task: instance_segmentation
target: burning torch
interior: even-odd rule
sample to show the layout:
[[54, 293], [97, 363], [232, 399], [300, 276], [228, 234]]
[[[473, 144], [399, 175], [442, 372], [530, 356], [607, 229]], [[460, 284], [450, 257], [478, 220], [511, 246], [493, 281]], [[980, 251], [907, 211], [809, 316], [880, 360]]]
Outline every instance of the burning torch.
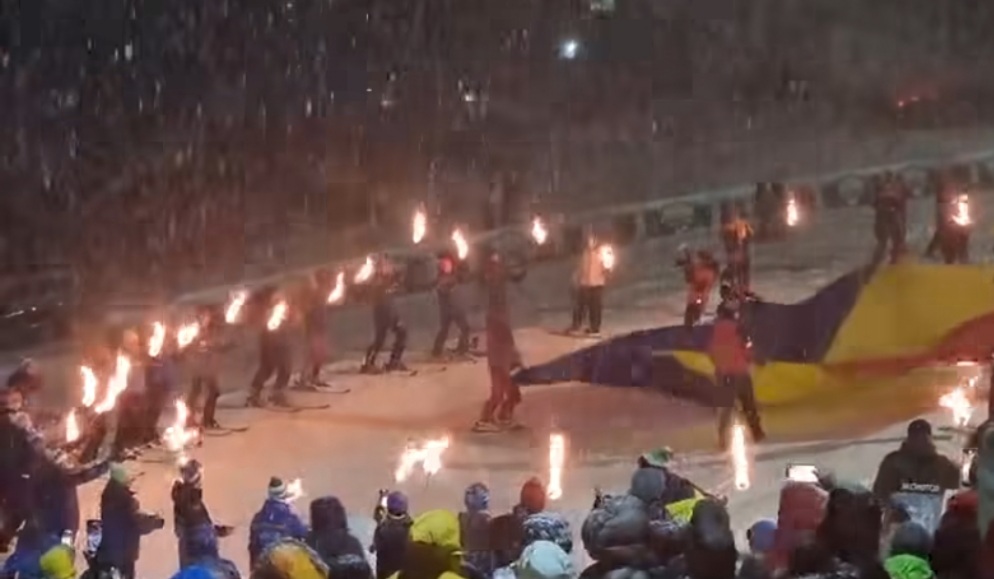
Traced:
[[786, 225], [789, 227], [795, 227], [800, 221], [800, 210], [796, 198], [793, 194], [789, 194], [788, 197], [786, 209]]
[[412, 221], [412, 240], [414, 244], [419, 244], [425, 238], [427, 231], [427, 218], [426, 213], [423, 207], [419, 207], [415, 212]]
[[966, 227], [972, 224], [972, 219], [970, 213], [969, 197], [965, 194], [961, 194], [954, 200], [954, 209], [952, 219], [955, 224], [961, 227]]
[[329, 294], [326, 300], [327, 304], [335, 304], [340, 302], [344, 299], [346, 290], [345, 283], [345, 272], [339, 271], [336, 278], [336, 284]]
[[600, 246], [598, 253], [599, 258], [604, 268], [609, 271], [613, 271], [616, 263], [616, 258], [613, 246], [606, 244]]
[[233, 293], [230, 297], [225, 309], [225, 321], [229, 324], [233, 324], [238, 321], [240, 313], [248, 298], [248, 292], [244, 290], [240, 290]]
[[365, 259], [364, 263], [356, 273], [354, 277], [354, 282], [357, 284], [365, 283], [371, 279], [375, 272], [375, 262], [372, 255], [368, 255]]
[[452, 232], [451, 238], [456, 248], [459, 260], [465, 260], [469, 252], [469, 245], [461, 229], [457, 228]]
[[402, 482], [408, 479], [419, 464], [426, 476], [426, 485], [430, 480], [442, 467], [442, 456], [449, 446], [450, 442], [448, 436], [435, 439], [428, 440], [421, 444], [409, 442], [401, 454], [395, 474], [395, 482]]
[[548, 231], [541, 217], [535, 216], [532, 221], [531, 230], [531, 235], [536, 244], [540, 246], [545, 244], [548, 238]]
[[749, 489], [751, 485], [750, 476], [750, 468], [745, 429], [741, 424], [737, 423], [733, 425], [730, 453], [734, 476], [734, 485], [736, 490], [741, 491]]
[[549, 435], [549, 483], [547, 487], [547, 495], [550, 500], [559, 500], [563, 496], [562, 480], [565, 458], [565, 438], [563, 434], [554, 433]]

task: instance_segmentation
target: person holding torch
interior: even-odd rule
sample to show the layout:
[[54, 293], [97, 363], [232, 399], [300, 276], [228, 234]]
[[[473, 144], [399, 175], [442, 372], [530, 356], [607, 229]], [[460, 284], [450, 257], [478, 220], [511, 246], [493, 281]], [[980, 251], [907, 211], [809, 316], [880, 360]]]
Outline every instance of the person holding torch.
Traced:
[[715, 376], [718, 387], [723, 390], [722, 406], [719, 411], [718, 433], [719, 445], [722, 450], [727, 450], [736, 404], [740, 405], [754, 442], [761, 442], [765, 437], [757, 405], [750, 371], [752, 362], [751, 341], [739, 321], [739, 303], [733, 299], [719, 304], [709, 345], [708, 352], [715, 369]]
[[394, 338], [389, 360], [385, 368], [386, 371], [403, 371], [407, 368], [402, 362], [407, 340], [407, 329], [401, 319], [393, 297], [397, 283], [397, 273], [392, 263], [384, 254], [374, 261], [374, 270], [368, 282], [372, 300], [372, 308], [374, 328], [374, 338], [366, 353], [360, 372], [365, 373], [375, 373], [379, 371], [376, 360], [385, 343], [388, 332], [393, 332]]
[[436, 293], [439, 311], [439, 328], [433, 345], [432, 354], [434, 358], [443, 358], [443, 351], [451, 326], [455, 325], [459, 332], [459, 336], [455, 352], [459, 356], [465, 356], [469, 349], [470, 329], [465, 304], [459, 291], [459, 269], [460, 263], [451, 252], [444, 252], [439, 256], [438, 267], [438, 275], [436, 283]]
[[513, 415], [516, 407], [521, 401], [520, 389], [511, 378], [511, 372], [516, 366], [520, 366], [520, 360], [510, 323], [506, 285], [508, 274], [500, 254], [495, 250], [491, 250], [485, 267], [484, 278], [487, 289], [486, 332], [488, 366], [491, 384], [490, 398], [483, 405], [480, 418], [474, 426], [474, 432], [496, 432], [515, 426]]
[[585, 332], [590, 335], [596, 335], [600, 333], [602, 318], [604, 288], [608, 273], [613, 265], [610, 259], [606, 259], [604, 248], [593, 234], [588, 232], [586, 239], [586, 244], [574, 275], [574, 307], [572, 323], [569, 329], [570, 333], [579, 332], [585, 317], [590, 321]]
[[291, 353], [288, 317], [288, 303], [275, 287], [270, 286], [263, 289], [257, 297], [257, 305], [263, 316], [260, 332], [259, 353], [259, 365], [251, 383], [247, 406], [263, 407], [262, 391], [266, 382], [275, 374], [276, 378], [270, 400], [276, 406], [287, 406], [288, 402], [285, 391], [290, 379], [292, 357]]

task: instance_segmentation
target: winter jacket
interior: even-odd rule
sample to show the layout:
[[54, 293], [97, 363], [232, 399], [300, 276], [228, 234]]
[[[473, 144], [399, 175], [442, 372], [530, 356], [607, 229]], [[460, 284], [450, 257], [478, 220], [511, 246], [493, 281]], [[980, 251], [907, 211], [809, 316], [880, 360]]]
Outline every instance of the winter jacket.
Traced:
[[687, 304], [696, 303], [706, 304], [719, 273], [718, 264], [712, 259], [707, 259], [699, 254], [684, 256], [677, 260], [677, 266], [682, 268], [687, 286]]
[[870, 491], [863, 489], [834, 488], [830, 493], [824, 518], [817, 531], [818, 541], [832, 554], [842, 561], [863, 569], [877, 563], [882, 529], [882, 510]]
[[736, 217], [731, 220], [722, 226], [722, 238], [726, 253], [731, 261], [743, 261], [747, 259], [750, 246], [753, 234], [752, 226], [746, 220]]
[[72, 548], [60, 542], [47, 550], [41, 557], [39, 561], [39, 565], [42, 575], [46, 579], [76, 579], [75, 558], [75, 553]]
[[194, 341], [187, 350], [190, 369], [194, 377], [206, 377], [215, 376], [219, 373], [221, 341], [221, 325], [213, 320], [202, 326]]
[[596, 246], [592, 247], [586, 246], [582, 254], [575, 275], [575, 282], [578, 287], [601, 287], [605, 285], [606, 281], [606, 271], [601, 256], [601, 246]]
[[466, 576], [462, 568], [462, 560], [460, 552], [461, 545], [458, 519], [454, 513], [444, 510], [432, 510], [424, 513], [415, 519], [410, 530], [409, 542], [403, 566], [391, 579], [458, 579]]
[[527, 516], [522, 523], [522, 549], [537, 541], [546, 541], [554, 543], [567, 554], [572, 553], [573, 545], [571, 528], [567, 520], [560, 515], [550, 512], [542, 512]]
[[616, 569], [627, 567], [638, 569], [647, 569], [657, 566], [659, 562], [650, 549], [650, 518], [646, 503], [634, 496], [627, 494], [619, 496], [605, 496], [599, 507], [592, 510], [584, 521], [581, 531], [581, 535], [585, 549], [591, 558], [602, 563], [606, 569]]
[[337, 497], [328, 496], [314, 500], [310, 506], [311, 530], [307, 538], [307, 543], [321, 558], [328, 567], [332, 577], [344, 579], [368, 579], [372, 577], [372, 570], [367, 562], [362, 544], [349, 532], [347, 515], [344, 507]]
[[35, 530], [24, 529], [19, 534], [14, 550], [4, 561], [0, 577], [9, 578], [15, 577], [27, 579], [45, 579], [41, 567], [41, 558], [51, 549], [60, 544], [60, 537], [39, 533]]
[[173, 503], [174, 531], [179, 543], [181, 566], [189, 563], [218, 557], [217, 531], [202, 497], [202, 487], [177, 480], [170, 491]]
[[281, 538], [269, 545], [259, 553], [257, 560], [252, 566], [252, 572], [251, 577], [262, 579], [328, 579], [332, 576], [320, 556], [312, 549], [302, 542], [289, 538]]
[[744, 338], [737, 320], [721, 318], [714, 323], [709, 344], [708, 352], [717, 374], [724, 375], [749, 375], [751, 356], [746, 339]]
[[453, 271], [446, 273], [440, 271], [436, 284], [436, 294], [441, 308], [456, 312], [461, 312], [465, 311], [465, 301], [460, 291], [459, 280], [459, 275], [454, 266]]
[[777, 526], [774, 541], [774, 547], [768, 559], [771, 570], [781, 570], [787, 567], [790, 555], [804, 541], [807, 536], [814, 533], [824, 518], [828, 499], [828, 493], [814, 484], [789, 481], [781, 489], [778, 511]]
[[517, 579], [572, 579], [574, 575], [572, 562], [568, 554], [556, 544], [548, 541], [536, 541], [525, 548], [520, 558], [513, 566]]
[[103, 461], [83, 467], [71, 473], [55, 468], [50, 464], [41, 464], [32, 480], [32, 490], [34, 494], [34, 503], [37, 507], [43, 532], [60, 537], [66, 531], [78, 532], [80, 524], [80, 515], [78, 495], [78, 487], [99, 478], [107, 471], [107, 463]]
[[900, 491], [903, 483], [911, 483], [923, 485], [936, 485], [942, 490], [954, 490], [960, 487], [960, 470], [957, 464], [937, 451], [929, 439], [909, 439], [904, 441], [899, 449], [888, 454], [881, 462], [873, 487], [873, 493], [881, 500], [886, 500], [892, 495]]
[[373, 549], [376, 555], [376, 579], [386, 579], [401, 569], [403, 563], [411, 525], [414, 521], [407, 515], [397, 517], [387, 514], [383, 520], [375, 529], [373, 539]]
[[947, 504], [946, 509], [934, 534], [931, 556], [931, 565], [936, 574], [943, 579], [968, 579], [975, 576], [979, 568], [979, 557], [981, 546], [981, 536], [976, 524], [977, 517], [978, 499], [976, 491], [971, 489], [952, 496]]
[[217, 558], [212, 560], [202, 561], [181, 570], [171, 578], [173, 579], [241, 579], [241, 575], [234, 563], [226, 559]]
[[104, 567], [129, 568], [139, 559], [141, 537], [162, 527], [162, 521], [159, 517], [141, 512], [137, 500], [129, 486], [112, 479], [107, 483], [101, 496], [100, 509], [101, 515], [102, 539], [97, 554], [97, 559]]
[[254, 515], [250, 524], [249, 551], [250, 563], [254, 567], [257, 560], [263, 551], [280, 541], [285, 539], [306, 540], [308, 533], [308, 528], [294, 511], [289, 503], [275, 499], [267, 499], [260, 510]]
[[[994, 422], [988, 422], [986, 426], [981, 430], [978, 438], [977, 465], [977, 475], [978, 509], [977, 516], [978, 528], [982, 530], [990, 528], [994, 520]], [[987, 536], [988, 545], [992, 539]]]
[[925, 559], [912, 555], [903, 554], [890, 557], [885, 560], [884, 566], [891, 579], [934, 579], [935, 575], [929, 564]]
[[31, 477], [37, 467], [49, 468], [69, 474], [74, 472], [74, 466], [68, 455], [56, 448], [47, 446], [43, 434], [36, 429], [30, 416], [20, 408], [19, 394], [0, 391], [0, 494], [0, 500]]
[[491, 549], [491, 539], [490, 535], [491, 515], [485, 511], [470, 511], [459, 513], [460, 532], [464, 561], [468, 565], [488, 576], [492, 574], [495, 565], [493, 553]]

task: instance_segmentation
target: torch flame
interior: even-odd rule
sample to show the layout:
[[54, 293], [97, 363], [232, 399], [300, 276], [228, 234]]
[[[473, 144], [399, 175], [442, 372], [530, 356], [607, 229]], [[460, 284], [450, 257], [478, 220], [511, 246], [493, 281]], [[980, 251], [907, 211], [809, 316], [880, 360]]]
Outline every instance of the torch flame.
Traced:
[[158, 357], [161, 353], [164, 345], [166, 334], [166, 329], [164, 324], [158, 321], [153, 323], [153, 330], [148, 342], [148, 355], [153, 358]]
[[616, 257], [612, 246], [608, 245], [602, 245], [599, 249], [599, 257], [604, 268], [610, 271], [615, 267]]
[[241, 290], [233, 293], [225, 310], [225, 323], [232, 324], [237, 321], [241, 311], [248, 297], [248, 291]]
[[83, 381], [83, 391], [81, 403], [86, 408], [92, 407], [96, 401], [98, 381], [95, 374], [91, 368], [87, 366], [81, 366], [80, 371]]
[[364, 283], [371, 278], [375, 271], [375, 264], [372, 256], [367, 256], [363, 265], [357, 272], [354, 277], [354, 283]]
[[67, 443], [75, 443], [80, 437], [80, 430], [75, 409], [69, 411], [69, 413], [66, 418], [65, 427], [65, 439]]
[[288, 306], [286, 302], [281, 300], [274, 306], [267, 322], [267, 328], [271, 331], [276, 331], [284, 322], [287, 316], [288, 310]]
[[800, 222], [800, 212], [795, 198], [792, 195], [788, 200], [786, 210], [786, 222], [789, 227], [794, 227]]
[[960, 387], [942, 396], [939, 402], [941, 406], [947, 409], [952, 413], [954, 424], [960, 427], [966, 426], [972, 416], [974, 409], [971, 401], [967, 395], [965, 388]]
[[563, 496], [562, 481], [563, 467], [565, 459], [565, 439], [563, 434], [550, 434], [549, 439], [549, 483], [547, 489], [547, 495], [550, 500], [559, 500]]
[[305, 496], [305, 492], [303, 488], [301, 479], [297, 478], [287, 484], [287, 501], [295, 501]]
[[424, 473], [428, 476], [434, 475], [442, 469], [442, 456], [450, 443], [448, 436], [436, 439], [429, 440], [421, 445], [409, 443], [401, 455], [395, 474], [395, 482], [402, 482], [409, 478], [416, 466], [420, 464]]
[[194, 321], [183, 325], [178, 329], [176, 338], [178, 348], [182, 350], [188, 346], [196, 339], [200, 332], [200, 325]]
[[412, 239], [414, 244], [418, 244], [425, 238], [427, 230], [427, 218], [423, 208], [419, 208], [414, 214], [412, 224]]
[[953, 216], [953, 220], [957, 225], [962, 226], [970, 225], [972, 221], [970, 213], [969, 199], [967, 195], [960, 195], [955, 202], [956, 210]]
[[131, 367], [131, 362], [125, 355], [118, 353], [116, 361], [114, 373], [109, 379], [105, 396], [102, 402], [94, 409], [97, 414], [103, 414], [113, 409], [116, 405], [118, 397], [127, 389]]
[[541, 218], [536, 216], [532, 221], [531, 234], [533, 238], [538, 245], [544, 245], [548, 237], [548, 232]]
[[740, 424], [733, 425], [731, 445], [731, 458], [734, 471], [734, 484], [736, 489], [740, 491], [746, 490], [751, 487], [750, 474], [750, 470], [745, 431], [744, 427]]
[[458, 257], [461, 261], [467, 257], [469, 250], [469, 245], [464, 235], [460, 229], [456, 228], [452, 233], [451, 238], [456, 247]]
[[184, 450], [199, 439], [199, 431], [194, 428], [188, 428], [187, 425], [189, 418], [189, 409], [185, 402], [181, 400], [177, 400], [174, 404], [175, 412], [175, 418], [173, 424], [168, 427], [163, 433], [162, 438], [163, 443], [169, 451], [179, 454], [178, 461], [181, 465], [187, 462]]
[[336, 285], [329, 294], [327, 298], [327, 304], [334, 304], [342, 301], [345, 295], [345, 273], [340, 271], [337, 275], [336, 280]]

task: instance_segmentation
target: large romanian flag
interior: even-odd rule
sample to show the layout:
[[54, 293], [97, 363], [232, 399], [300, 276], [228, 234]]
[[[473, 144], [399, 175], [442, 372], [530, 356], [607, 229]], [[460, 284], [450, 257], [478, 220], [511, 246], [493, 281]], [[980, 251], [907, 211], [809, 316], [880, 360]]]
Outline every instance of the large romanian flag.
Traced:
[[[876, 272], [860, 271], [842, 277], [804, 301], [794, 304], [754, 303], [745, 310], [743, 318], [752, 336], [755, 357], [762, 362], [752, 370], [757, 396], [765, 404], [784, 403], [802, 399], [817, 391], [898, 377], [918, 368], [969, 360], [987, 360], [994, 349], [994, 267], [905, 264], [880, 268]], [[681, 326], [649, 329], [610, 339], [543, 364], [519, 370], [514, 379], [521, 385], [575, 381], [614, 386], [650, 387], [706, 401], [715, 393], [713, 382], [713, 368], [705, 351], [712, 327], [704, 324], [689, 332]]]

